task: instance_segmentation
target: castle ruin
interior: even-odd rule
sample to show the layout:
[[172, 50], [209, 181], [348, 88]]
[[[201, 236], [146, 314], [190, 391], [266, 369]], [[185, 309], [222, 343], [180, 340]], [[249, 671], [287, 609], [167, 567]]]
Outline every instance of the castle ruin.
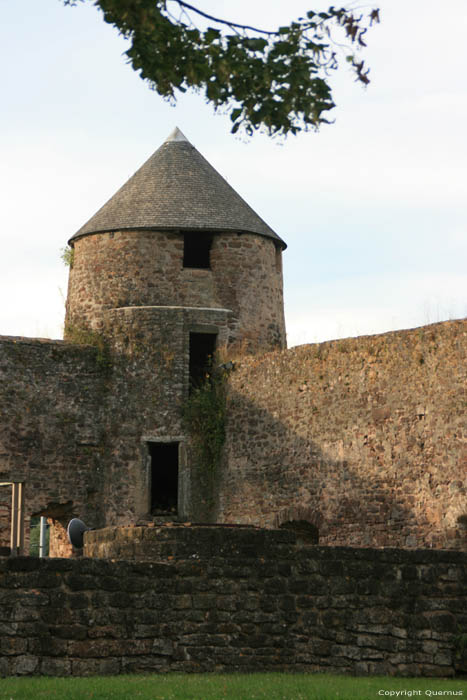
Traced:
[[[133, 176], [69, 241], [71, 257], [64, 340], [0, 337], [0, 484], [0, 546], [10, 547], [10, 521], [18, 509], [10, 506], [12, 484], [21, 484], [26, 541], [31, 516], [46, 516], [51, 526], [50, 555], [71, 555], [65, 529], [70, 518], [79, 517], [95, 529], [157, 522], [208, 522], [291, 528], [308, 542], [330, 545], [467, 549], [467, 490], [465, 321], [446, 322], [418, 329], [286, 349], [282, 288], [282, 253], [286, 243], [262, 220], [177, 129]], [[184, 413], [190, 396], [215, 370], [218, 363], [224, 390], [223, 442], [214, 474], [202, 473]]]

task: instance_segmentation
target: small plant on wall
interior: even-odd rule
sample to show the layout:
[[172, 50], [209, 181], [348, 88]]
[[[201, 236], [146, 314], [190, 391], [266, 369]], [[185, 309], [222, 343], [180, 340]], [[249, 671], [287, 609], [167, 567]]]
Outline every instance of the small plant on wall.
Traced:
[[88, 328], [73, 325], [68, 323], [65, 327], [64, 337], [68, 342], [83, 345], [90, 345], [97, 348], [96, 363], [100, 370], [108, 372], [112, 369], [112, 360], [109, 346], [105, 338], [98, 332]]
[[70, 270], [73, 266], [74, 258], [74, 248], [68, 245], [67, 246], [61, 249], [61, 256], [60, 256], [63, 262], [66, 266], [70, 267]]

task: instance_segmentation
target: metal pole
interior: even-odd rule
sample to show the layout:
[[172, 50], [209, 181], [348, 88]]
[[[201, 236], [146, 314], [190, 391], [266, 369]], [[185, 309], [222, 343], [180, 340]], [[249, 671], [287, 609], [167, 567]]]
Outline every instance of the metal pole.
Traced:
[[22, 555], [24, 552], [24, 484], [21, 482], [12, 482], [12, 494], [11, 517], [11, 534], [10, 545], [11, 555], [14, 556]]
[[22, 556], [24, 553], [24, 483], [19, 482], [18, 485], [18, 536], [17, 540], [18, 554]]
[[39, 550], [39, 557], [46, 557], [46, 518], [42, 516], [40, 518], [40, 527]]
[[10, 549], [12, 557], [18, 555], [18, 488], [18, 483], [12, 483], [12, 490], [11, 513], [11, 528]]

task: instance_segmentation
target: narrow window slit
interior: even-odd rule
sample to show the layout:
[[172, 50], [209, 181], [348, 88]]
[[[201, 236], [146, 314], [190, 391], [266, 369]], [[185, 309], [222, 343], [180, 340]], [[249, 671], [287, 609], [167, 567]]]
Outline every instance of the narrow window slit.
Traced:
[[213, 333], [202, 333], [190, 332], [189, 345], [189, 366], [190, 388], [200, 387], [209, 376], [212, 368], [212, 362], [216, 347], [217, 334]]

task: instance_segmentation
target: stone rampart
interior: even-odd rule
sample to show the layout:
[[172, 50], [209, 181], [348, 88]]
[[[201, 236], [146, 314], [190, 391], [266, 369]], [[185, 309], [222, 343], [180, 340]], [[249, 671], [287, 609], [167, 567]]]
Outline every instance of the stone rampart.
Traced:
[[221, 474], [218, 520], [272, 527], [291, 521], [308, 520], [319, 532], [319, 544], [363, 546], [428, 547], [467, 549], [467, 419], [467, 321], [459, 320], [408, 330], [302, 346], [258, 357], [240, 357], [229, 381], [227, 432], [224, 469]]
[[167, 553], [165, 560], [139, 562], [81, 559], [2, 558], [0, 564], [0, 675], [84, 675], [175, 671], [263, 671], [272, 670], [447, 677], [467, 669], [460, 647], [467, 630], [467, 554], [459, 552], [309, 547], [297, 548], [290, 533], [239, 528], [227, 535], [225, 552], [219, 539], [217, 551], [204, 557], [205, 544], [182, 559]]
[[[300, 347], [260, 356], [241, 356], [229, 378], [224, 462], [216, 480], [217, 522], [274, 528], [292, 522], [307, 521], [324, 545], [420, 547], [467, 549], [466, 321], [454, 321], [412, 330]], [[180, 517], [204, 522], [208, 516], [202, 514], [202, 495], [190, 457], [190, 444], [181, 415], [188, 391], [189, 331], [199, 327], [223, 326], [222, 342], [226, 339], [229, 314], [224, 309], [182, 308], [166, 310], [150, 307], [110, 310], [105, 313], [111, 347], [92, 346], [25, 338], [0, 338], [0, 482], [24, 481], [26, 517], [43, 514], [64, 526], [75, 515], [93, 527], [133, 524], [150, 510], [150, 462], [148, 443], [159, 440], [180, 442], [183, 454], [179, 467]], [[9, 487], [3, 487], [0, 509], [0, 547], [9, 541]], [[68, 547], [62, 533], [52, 538], [61, 544], [51, 552], [62, 556]]]
[[[27, 529], [30, 515], [45, 515], [65, 525], [74, 514], [80, 514], [84, 519], [99, 512], [103, 481], [102, 456], [106, 448], [105, 418], [103, 412], [108, 386], [106, 374], [102, 371], [98, 349], [68, 344], [60, 341], [10, 337], [0, 337], [0, 482], [16, 481], [25, 483], [25, 517]], [[0, 526], [4, 539], [9, 540], [9, 508], [0, 509]], [[3, 497], [8, 497], [11, 489], [6, 489]]]

